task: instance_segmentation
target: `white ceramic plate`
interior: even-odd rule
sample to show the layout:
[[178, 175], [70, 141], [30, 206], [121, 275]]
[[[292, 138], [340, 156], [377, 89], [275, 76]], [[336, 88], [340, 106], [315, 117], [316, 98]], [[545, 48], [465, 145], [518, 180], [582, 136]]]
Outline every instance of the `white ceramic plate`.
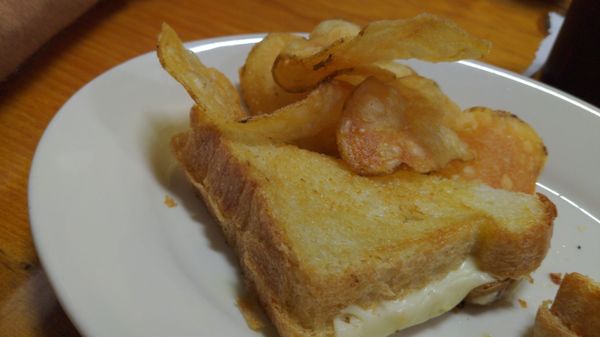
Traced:
[[[248, 328], [235, 304], [242, 287], [235, 260], [216, 226], [186, 181], [169, 152], [168, 143], [173, 133], [186, 128], [188, 108], [193, 104], [183, 89], [162, 70], [153, 52], [118, 66], [89, 83], [65, 104], [49, 125], [37, 149], [30, 176], [29, 195], [31, 225], [39, 256], [66, 311], [83, 334], [90, 337], [141, 336], [261, 336]], [[592, 215], [600, 215], [600, 180], [597, 175], [600, 162], [600, 112], [585, 103], [545, 86], [505, 71], [476, 63], [463, 62], [450, 64], [412, 63], [417, 71], [438, 81], [448, 95], [464, 107], [480, 105], [511, 111], [533, 125], [543, 138], [549, 150], [550, 158], [540, 181], [540, 188], [557, 206], [559, 211], [551, 249], [543, 265], [533, 276], [535, 283], [523, 285], [516, 296], [529, 304], [527, 308], [519, 307], [515, 298], [510, 305], [497, 305], [484, 310], [467, 309], [457, 313], [451, 313], [404, 332], [402, 336], [484, 336], [524, 337], [529, 335], [536, 308], [542, 300], [553, 298], [557, 287], [548, 278], [550, 272], [579, 271], [600, 280], [599, 254], [600, 222]], [[214, 39], [189, 44], [206, 64], [220, 69], [234, 81], [249, 49], [261, 36], [254, 35]], [[179, 206], [170, 209], [164, 203], [165, 196], [171, 196]]]

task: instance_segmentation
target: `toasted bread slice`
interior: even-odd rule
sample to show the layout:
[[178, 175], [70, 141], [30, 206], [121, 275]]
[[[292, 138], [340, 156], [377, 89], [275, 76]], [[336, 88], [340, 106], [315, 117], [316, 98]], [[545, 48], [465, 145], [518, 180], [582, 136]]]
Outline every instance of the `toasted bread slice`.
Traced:
[[595, 337], [600, 336], [600, 284], [585, 276], [578, 273], [571, 273], [566, 275], [563, 279], [552, 306], [548, 309], [548, 304], [544, 303], [538, 310], [534, 328], [534, 337]]
[[340, 160], [289, 145], [264, 142], [244, 143], [225, 137], [218, 126], [201, 122], [196, 115], [193, 129], [174, 138], [172, 144], [175, 154], [222, 228], [228, 242], [238, 254], [246, 282], [256, 291], [261, 302], [282, 336], [333, 336], [332, 320], [344, 308], [350, 305], [369, 307], [382, 300], [398, 298], [441, 278], [457, 267], [469, 256], [475, 257], [480, 269], [501, 279], [521, 277], [537, 268], [547, 251], [552, 230], [552, 221], [556, 214], [553, 204], [543, 197], [492, 189], [486, 186], [404, 171], [385, 177], [362, 177], [355, 174]]

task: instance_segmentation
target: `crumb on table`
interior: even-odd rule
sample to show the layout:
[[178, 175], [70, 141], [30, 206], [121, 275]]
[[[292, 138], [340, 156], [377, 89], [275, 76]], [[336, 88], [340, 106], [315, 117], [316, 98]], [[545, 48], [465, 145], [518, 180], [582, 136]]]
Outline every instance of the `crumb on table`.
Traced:
[[164, 202], [164, 203], [167, 207], [172, 208], [177, 206], [177, 204], [174, 199], [167, 195], [165, 195]]

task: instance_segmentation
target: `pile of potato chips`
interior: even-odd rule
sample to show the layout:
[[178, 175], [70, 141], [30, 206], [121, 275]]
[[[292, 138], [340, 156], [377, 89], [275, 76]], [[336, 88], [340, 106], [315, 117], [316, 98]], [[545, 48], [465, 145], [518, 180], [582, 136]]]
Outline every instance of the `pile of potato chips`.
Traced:
[[234, 85], [218, 70], [204, 66], [195, 54], [185, 49], [175, 32], [165, 23], [159, 36], [158, 55], [163, 67], [184, 86], [196, 103], [192, 113], [192, 123], [214, 123], [231, 137], [293, 144], [306, 149], [341, 158], [355, 173], [362, 175], [385, 175], [401, 169], [455, 178], [480, 181], [493, 187], [528, 193], [534, 193], [536, 180], [545, 162], [547, 154], [541, 139], [531, 127], [510, 113], [477, 107], [463, 111], [443, 93], [435, 82], [419, 75], [412, 69], [396, 60], [413, 58], [434, 62], [479, 58], [490, 51], [490, 42], [473, 37], [448, 20], [429, 14], [422, 14], [411, 19], [376, 21], [362, 28], [353, 23], [341, 20], [330, 20], [320, 23], [307, 38], [289, 33], [271, 33], [253, 47], [240, 71], [241, 97]]

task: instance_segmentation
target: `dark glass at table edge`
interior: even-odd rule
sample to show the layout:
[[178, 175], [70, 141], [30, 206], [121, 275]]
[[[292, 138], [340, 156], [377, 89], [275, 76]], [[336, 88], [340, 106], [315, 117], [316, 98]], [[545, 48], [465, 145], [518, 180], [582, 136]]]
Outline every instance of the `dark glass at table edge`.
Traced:
[[572, 94], [588, 102], [600, 107], [600, 0], [573, 0], [568, 10], [563, 24], [550, 55], [539, 76], [541, 81]]

